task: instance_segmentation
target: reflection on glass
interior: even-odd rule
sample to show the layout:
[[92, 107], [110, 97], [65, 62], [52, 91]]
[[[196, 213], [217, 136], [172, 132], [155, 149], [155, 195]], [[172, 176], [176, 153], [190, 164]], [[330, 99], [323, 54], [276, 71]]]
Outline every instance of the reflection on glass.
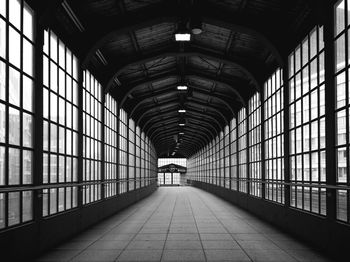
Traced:
[[30, 115], [29, 114], [23, 113], [23, 146], [28, 147], [32, 147], [32, 143], [33, 137], [32, 139], [33, 129], [33, 117]]
[[23, 184], [31, 184], [32, 182], [32, 163], [33, 159], [32, 156], [32, 152], [27, 150], [23, 150], [23, 167], [22, 165], [23, 173]]
[[0, 228], [4, 228], [5, 226], [5, 195], [4, 193], [0, 193]]
[[22, 222], [26, 222], [32, 220], [32, 211], [33, 209], [32, 194], [33, 196], [32, 191], [24, 191], [22, 194], [22, 206], [23, 204], [22, 211]]
[[20, 193], [18, 192], [10, 192], [12, 193], [8, 193], [8, 224], [9, 226], [17, 224], [20, 222]]
[[9, 185], [15, 185], [20, 183], [20, 163], [21, 165], [20, 158], [20, 150], [18, 149], [13, 148], [9, 148], [9, 157], [8, 161], [9, 177]]
[[55, 188], [53, 188], [49, 190], [50, 194], [49, 196], [50, 198], [50, 203], [49, 201], [50, 207], [50, 214], [58, 213], [57, 212], [57, 189]]
[[20, 126], [20, 111], [11, 107], [9, 109], [9, 143], [15, 145], [20, 145], [20, 135], [21, 131]]
[[9, 103], [14, 104], [12, 105], [20, 106], [20, 75], [19, 71], [16, 70], [11, 67], [9, 69]]
[[1, 103], [0, 104], [0, 142], [5, 142], [6, 122], [5, 105]]
[[346, 148], [338, 148], [337, 151], [337, 182], [342, 183], [346, 183], [347, 181], [347, 163]]
[[347, 191], [345, 190], [337, 190], [337, 219], [344, 221], [347, 221]]
[[4, 185], [5, 183], [5, 160], [6, 162], [5, 155], [5, 147], [0, 146], [0, 185]]

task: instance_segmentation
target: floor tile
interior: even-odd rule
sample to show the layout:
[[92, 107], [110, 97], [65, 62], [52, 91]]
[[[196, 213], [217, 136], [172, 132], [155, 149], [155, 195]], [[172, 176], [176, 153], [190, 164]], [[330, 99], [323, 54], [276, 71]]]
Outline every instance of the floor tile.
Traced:
[[207, 261], [251, 261], [249, 257], [241, 250], [205, 250]]
[[117, 240], [119, 241], [110, 241], [101, 240], [97, 241], [88, 247], [88, 249], [122, 249], [126, 247], [129, 241]]
[[140, 249], [151, 250], [163, 250], [165, 241], [145, 240], [135, 240], [131, 242], [130, 242], [128, 246], [127, 247], [128, 250], [136, 250]]
[[122, 251], [123, 250], [86, 250], [84, 251], [75, 257], [73, 258], [72, 262], [85, 261], [93, 261], [97, 262], [102, 261], [100, 262], [109, 261], [115, 261]]
[[165, 244], [165, 249], [185, 250], [189, 250], [202, 249], [202, 246], [200, 241], [196, 241], [188, 240], [184, 241], [176, 240], [167, 240]]
[[227, 250], [240, 249], [240, 247], [235, 241], [231, 240], [232, 241], [222, 240], [212, 240], [208, 241], [202, 241], [203, 248], [206, 249], [225, 249]]
[[116, 261], [160, 261], [162, 253], [162, 251], [160, 250], [126, 250], [121, 253], [121, 254], [117, 259]]
[[187, 187], [162, 188], [147, 198], [100, 223], [93, 227], [38, 258], [38, 261], [113, 261], [168, 261], [282, 261], [320, 262], [329, 261], [322, 254], [309, 248], [309, 247], [245, 211], [213, 195], [195, 188]]
[[203, 250], [164, 250], [164, 253], [162, 257], [162, 261], [206, 261]]

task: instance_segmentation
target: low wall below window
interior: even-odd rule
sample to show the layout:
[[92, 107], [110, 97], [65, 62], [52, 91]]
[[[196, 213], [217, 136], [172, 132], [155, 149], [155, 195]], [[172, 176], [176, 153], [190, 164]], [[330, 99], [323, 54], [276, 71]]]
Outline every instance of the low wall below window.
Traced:
[[33, 222], [21, 225], [15, 228], [11, 228], [6, 231], [0, 233], [0, 242], [1, 258], [4, 261], [17, 261], [20, 259], [25, 259], [32, 258], [40, 254], [46, 250], [72, 237], [82, 231], [125, 208], [150, 195], [157, 189], [156, 182], [152, 185], [114, 197], [106, 199], [59, 214], [47, 218], [43, 218], [38, 222]]
[[297, 238], [335, 258], [339, 259], [342, 261], [349, 261], [350, 226], [337, 221], [331, 221], [325, 217], [316, 215], [292, 208], [273, 202], [235, 191], [214, 185], [192, 180], [190, 182], [192, 186], [199, 188], [216, 195], [246, 210], [260, 218], [266, 221]]

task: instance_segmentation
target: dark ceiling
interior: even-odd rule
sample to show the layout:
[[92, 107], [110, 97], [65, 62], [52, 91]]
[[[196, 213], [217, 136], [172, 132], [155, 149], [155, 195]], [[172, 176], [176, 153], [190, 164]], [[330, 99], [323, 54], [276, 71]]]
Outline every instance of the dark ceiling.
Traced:
[[[164, 0], [66, 0], [71, 10], [81, 23], [78, 27], [62, 4], [62, 0], [33, 1], [34, 8], [38, 10], [42, 25], [51, 27], [68, 45], [80, 59], [83, 67], [89, 69], [127, 112], [152, 140], [156, 148], [159, 158], [173, 154], [177, 142], [181, 142], [175, 156], [189, 157], [219, 134], [255, 92], [260, 90], [264, 82], [274, 70], [285, 63], [289, 53], [300, 39], [317, 23], [321, 16], [316, 7], [324, 0]], [[190, 42], [176, 42], [174, 35], [180, 24], [195, 19], [201, 21], [203, 32], [198, 35], [193, 35]], [[185, 84], [190, 88], [186, 91], [180, 92], [175, 88], [181, 84]], [[186, 113], [179, 113], [177, 109], [186, 109]], [[178, 123], [185, 123], [184, 128]]]

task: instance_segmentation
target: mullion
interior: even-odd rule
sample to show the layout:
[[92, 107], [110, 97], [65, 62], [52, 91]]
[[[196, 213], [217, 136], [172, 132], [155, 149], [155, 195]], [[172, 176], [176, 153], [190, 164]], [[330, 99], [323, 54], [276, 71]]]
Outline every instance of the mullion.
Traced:
[[[320, 64], [319, 59], [320, 61], [320, 56], [324, 54], [323, 50], [320, 51], [320, 44], [319, 46], [320, 40], [320, 30], [318, 25], [316, 28], [316, 41], [317, 39], [316, 46], [316, 53], [317, 53], [316, 57], [313, 58], [317, 60], [316, 66], [317, 74], [317, 85], [318, 89], [320, 86]], [[317, 181], [320, 185], [322, 168], [321, 165], [321, 156], [320, 137], [320, 133], [321, 135], [320, 128], [320, 121], [318, 121], [318, 181]], [[321, 214], [321, 189], [319, 188], [317, 189], [318, 195], [318, 213]], [[318, 117], [320, 117], [320, 89], [319, 89], [318, 90], [318, 105], [317, 103], [318, 109]], [[311, 77], [310, 76], [310, 81], [311, 81]], [[310, 82], [310, 87], [311, 85], [311, 83]]]
[[[347, 172], [346, 176], [347, 178], [346, 185], [349, 186], [350, 175], [349, 166], [350, 168], [350, 163], [349, 156], [350, 158], [349, 145], [350, 141], [349, 140], [349, 107], [349, 60], [348, 62], [349, 57], [348, 48], [345, 48], [345, 68], [344, 66], [345, 74], [345, 101], [346, 107], [345, 111], [346, 121], [346, 161], [347, 169], [346, 167]], [[348, 1], [344, 1], [345, 9], [344, 7], [345, 19], [345, 29], [344, 33], [345, 37], [345, 47], [348, 47], [349, 44], [348, 41], [349, 28], [348, 27], [347, 28], [349, 16], [348, 18], [348, 12], [345, 12], [345, 10], [348, 10]], [[347, 192], [346, 196], [347, 202], [347, 222], [350, 222], [350, 217], [349, 219], [350, 213], [350, 200], [349, 196], [348, 191], [345, 192]]]
[[[9, 186], [9, 103], [8, 105], [9, 97], [9, 24], [8, 20], [9, 8], [8, 1], [6, 1], [6, 19], [4, 19], [6, 27], [5, 30], [6, 30], [5, 35], [6, 33], [6, 51], [5, 58], [6, 56], [6, 61], [4, 61], [5, 67], [6, 80], [5, 83], [6, 87], [5, 94], [5, 157], [6, 161], [5, 162], [5, 186]], [[9, 193], [4, 193], [5, 207], [4, 206], [5, 212], [4, 217], [5, 223], [4, 227], [7, 228], [9, 223], [8, 215], [9, 213]]]

